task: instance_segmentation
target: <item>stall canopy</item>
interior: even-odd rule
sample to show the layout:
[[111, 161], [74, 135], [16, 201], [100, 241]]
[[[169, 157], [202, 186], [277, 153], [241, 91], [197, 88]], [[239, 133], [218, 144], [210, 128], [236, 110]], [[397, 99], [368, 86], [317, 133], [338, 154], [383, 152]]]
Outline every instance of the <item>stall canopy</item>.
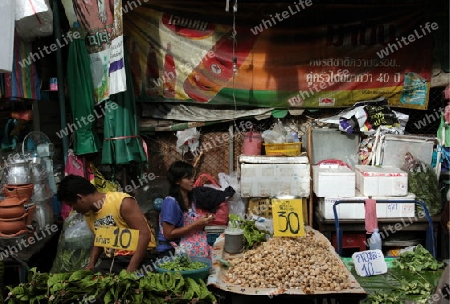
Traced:
[[[392, 4], [330, 4], [323, 2], [309, 1], [270, 3], [240, 3], [233, 14], [233, 0], [225, 11], [226, 1], [212, 2], [207, 5], [200, 1], [129, 1], [123, 2], [124, 33], [130, 38], [131, 64], [137, 100], [143, 102], [171, 102], [193, 104], [288, 108], [348, 107], [356, 102], [385, 97], [391, 106], [426, 110], [432, 76], [433, 38], [443, 36], [448, 28], [448, 20], [433, 18], [436, 8], [427, 1], [410, 3], [403, 1]], [[443, 59], [437, 62], [448, 71], [448, 59], [443, 54], [434, 57]]]

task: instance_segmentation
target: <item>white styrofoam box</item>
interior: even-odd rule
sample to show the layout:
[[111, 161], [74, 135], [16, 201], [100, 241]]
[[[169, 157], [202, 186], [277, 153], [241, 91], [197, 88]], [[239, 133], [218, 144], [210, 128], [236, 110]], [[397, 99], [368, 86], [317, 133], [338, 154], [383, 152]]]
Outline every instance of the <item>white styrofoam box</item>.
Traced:
[[276, 156], [254, 156], [240, 155], [238, 158], [239, 163], [243, 163], [264, 164], [308, 164], [309, 160], [307, 156], [296, 156], [292, 157]]
[[401, 135], [387, 134], [382, 138], [383, 154], [381, 164], [384, 166], [388, 166], [403, 167], [405, 155], [409, 151], [413, 156], [414, 158], [423, 162], [428, 165], [431, 165], [435, 138], [433, 137], [427, 137], [411, 135]]
[[356, 186], [356, 181], [355, 172], [349, 168], [344, 166], [334, 165], [312, 165], [313, 171], [313, 190], [317, 197], [351, 197], [355, 196]]
[[50, 5], [49, 0], [16, 0], [16, 5], [15, 14], [17, 34], [23, 39], [27, 41], [31, 41], [38, 37], [43, 37], [53, 35], [53, 13]]
[[15, 12], [15, 0], [4, 0], [0, 2], [0, 37], [2, 37], [2, 46], [0, 49], [0, 73], [8, 73], [12, 72], [13, 62], [14, 46]]
[[355, 165], [356, 183], [356, 187], [364, 196], [406, 196], [408, 192], [408, 173], [397, 167], [382, 166], [382, 167], [362, 165]]
[[[331, 197], [319, 198], [319, 210], [325, 219], [334, 219], [333, 206], [337, 200], [344, 201], [348, 200], [348, 203], [342, 202], [336, 206], [336, 209], [339, 219], [365, 219], [365, 213], [364, 200], [368, 198], [368, 196], [363, 196], [361, 193], [357, 192], [355, 197], [342, 198], [338, 197]], [[413, 217], [415, 216], [415, 194], [409, 192], [406, 196], [400, 197], [371, 197], [376, 200], [391, 201], [393, 202], [376, 203], [377, 218], [390, 218]], [[351, 202], [355, 200], [361, 200], [361, 203]]]
[[267, 197], [285, 195], [292, 195], [302, 197], [308, 197], [310, 193], [310, 164], [252, 164], [242, 163], [240, 167], [241, 171], [241, 177], [240, 181], [241, 191], [241, 197]]

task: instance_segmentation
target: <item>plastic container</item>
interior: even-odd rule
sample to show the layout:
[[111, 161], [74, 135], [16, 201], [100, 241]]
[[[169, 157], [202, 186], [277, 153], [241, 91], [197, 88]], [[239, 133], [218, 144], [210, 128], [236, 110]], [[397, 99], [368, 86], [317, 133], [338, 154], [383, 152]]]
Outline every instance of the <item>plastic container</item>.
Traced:
[[271, 156], [299, 156], [301, 153], [301, 147], [302, 143], [300, 142], [296, 142], [292, 143], [280, 143], [272, 144], [264, 143], [265, 149], [265, 154]]
[[168, 261], [167, 258], [160, 259], [155, 262], [155, 268], [158, 273], [167, 273], [165, 272], [172, 273], [179, 272], [181, 273], [183, 277], [187, 277], [191, 278], [195, 280], [204, 280], [204, 281], [208, 278], [210, 270], [212, 267], [212, 263], [210, 259], [202, 257], [196, 257], [190, 256], [191, 261], [196, 262], [196, 261], [204, 263], [206, 266], [202, 268], [196, 270], [176, 271], [163, 269], [159, 267], [159, 264], [163, 263]]
[[370, 250], [377, 250], [377, 249], [381, 250], [382, 248], [382, 242], [380, 234], [378, 229], [374, 229], [374, 230], [369, 241], [369, 246]]

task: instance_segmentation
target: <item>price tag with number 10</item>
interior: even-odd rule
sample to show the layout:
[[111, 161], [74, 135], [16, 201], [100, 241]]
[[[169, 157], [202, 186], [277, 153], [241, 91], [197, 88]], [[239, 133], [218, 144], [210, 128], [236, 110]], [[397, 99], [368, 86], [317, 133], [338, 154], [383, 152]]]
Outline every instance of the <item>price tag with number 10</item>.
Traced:
[[116, 249], [123, 250], [128, 250], [133, 251], [137, 249], [138, 240], [139, 236], [139, 230], [126, 228], [122, 229], [118, 227], [112, 226], [100, 226], [96, 228], [95, 234], [94, 245], [96, 246]]
[[274, 231], [274, 236], [282, 236], [291, 237], [304, 236], [306, 235], [304, 227], [303, 214], [302, 206], [303, 200], [302, 198], [297, 199], [293, 198], [294, 199], [273, 198], [272, 200], [271, 198], [272, 208], [273, 225]]

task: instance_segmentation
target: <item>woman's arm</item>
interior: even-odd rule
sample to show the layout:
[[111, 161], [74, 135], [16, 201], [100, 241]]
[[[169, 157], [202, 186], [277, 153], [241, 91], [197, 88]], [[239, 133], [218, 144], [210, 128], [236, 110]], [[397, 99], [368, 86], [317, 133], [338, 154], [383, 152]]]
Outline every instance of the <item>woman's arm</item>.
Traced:
[[173, 225], [166, 222], [163, 222], [163, 234], [165, 239], [170, 241], [171, 240], [177, 239], [182, 237], [191, 231], [203, 229], [203, 228], [214, 220], [214, 216], [207, 216], [203, 217], [198, 219], [198, 220], [191, 224], [181, 227], [177, 228]]

